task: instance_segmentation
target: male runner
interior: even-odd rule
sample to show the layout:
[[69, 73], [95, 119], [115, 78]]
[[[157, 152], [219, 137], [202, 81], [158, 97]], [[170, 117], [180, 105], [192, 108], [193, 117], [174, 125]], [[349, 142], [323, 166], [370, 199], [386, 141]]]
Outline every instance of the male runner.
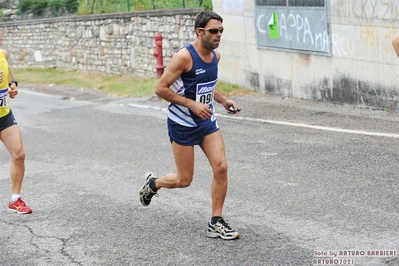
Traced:
[[[20, 130], [9, 105], [8, 96], [12, 99], [18, 94], [18, 82], [14, 80], [8, 64], [8, 52], [0, 48], [0, 72], [2, 72], [3, 76], [0, 80], [0, 139], [4, 144], [9, 152], [12, 159], [10, 174], [11, 178], [11, 199], [8, 206], [8, 210], [21, 214], [30, 214], [32, 211], [21, 198], [21, 190], [25, 169], [25, 152], [23, 148], [22, 138]], [[0, 30], [0, 44], [3, 42], [2, 33]]]
[[145, 182], [140, 191], [140, 199], [143, 206], [148, 206], [152, 198], [160, 188], [179, 188], [188, 187], [193, 180], [194, 168], [194, 145], [199, 145], [209, 161], [213, 171], [213, 179], [211, 187], [212, 207], [212, 217], [208, 223], [207, 236], [212, 238], [233, 239], [239, 238], [239, 233], [232, 229], [225, 221], [222, 216], [222, 211], [227, 191], [228, 183], [227, 171], [228, 165], [226, 160], [224, 140], [214, 115], [214, 100], [221, 104], [231, 114], [239, 113], [236, 103], [225, 96], [215, 88], [218, 74], [218, 63], [220, 59], [220, 53], [214, 49], [218, 48], [223, 31], [222, 18], [217, 14], [211, 11], [202, 11], [195, 20], [195, 32], [197, 36], [195, 40], [177, 52], [172, 58], [168, 66], [159, 81], [155, 91], [158, 96], [170, 102], [168, 109], [168, 130], [177, 169], [177, 173], [170, 173], [158, 178], [150, 170], [145, 177]]

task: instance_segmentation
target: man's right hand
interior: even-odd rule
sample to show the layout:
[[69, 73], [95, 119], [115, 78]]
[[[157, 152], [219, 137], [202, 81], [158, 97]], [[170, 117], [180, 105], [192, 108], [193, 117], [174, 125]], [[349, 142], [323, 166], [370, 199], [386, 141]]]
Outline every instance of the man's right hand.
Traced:
[[210, 109], [208, 105], [199, 102], [195, 102], [194, 107], [192, 111], [194, 113], [199, 117], [204, 120], [209, 119], [212, 117], [213, 113], [211, 109]]

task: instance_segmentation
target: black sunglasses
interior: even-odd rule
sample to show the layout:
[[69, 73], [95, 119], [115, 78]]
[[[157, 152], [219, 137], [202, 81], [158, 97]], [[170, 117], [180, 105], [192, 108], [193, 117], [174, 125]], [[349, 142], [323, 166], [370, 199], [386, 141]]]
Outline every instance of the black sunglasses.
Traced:
[[220, 30], [221, 35], [223, 33], [224, 29], [224, 28], [217, 29], [213, 28], [197, 28], [201, 30], [202, 30], [206, 31], [205, 30], [210, 32], [212, 34], [217, 34]]

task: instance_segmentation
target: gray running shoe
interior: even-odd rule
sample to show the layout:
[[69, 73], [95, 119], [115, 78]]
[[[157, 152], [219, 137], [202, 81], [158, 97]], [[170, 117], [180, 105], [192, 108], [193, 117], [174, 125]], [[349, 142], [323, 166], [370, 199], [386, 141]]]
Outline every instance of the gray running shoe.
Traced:
[[225, 222], [223, 218], [219, 218], [215, 225], [213, 225], [209, 222], [208, 221], [207, 237], [214, 238], [220, 237], [221, 238], [227, 240], [238, 239], [240, 235], [239, 233], [235, 231]]
[[140, 191], [140, 200], [142, 204], [142, 205], [147, 206], [149, 205], [153, 196], [158, 196], [157, 192], [155, 192], [151, 189], [149, 185], [151, 181], [151, 180], [158, 179], [152, 171], [148, 171], [145, 176], [145, 182]]

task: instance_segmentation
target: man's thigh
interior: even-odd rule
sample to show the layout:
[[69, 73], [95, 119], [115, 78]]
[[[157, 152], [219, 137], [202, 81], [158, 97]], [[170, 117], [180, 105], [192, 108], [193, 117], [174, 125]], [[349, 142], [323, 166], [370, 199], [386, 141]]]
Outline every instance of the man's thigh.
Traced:
[[175, 142], [172, 142], [172, 148], [175, 160], [175, 163], [177, 168], [178, 178], [192, 178], [194, 170], [194, 146], [189, 146], [181, 145]]
[[225, 147], [223, 138], [222, 134], [220, 130], [218, 130], [213, 133], [205, 136], [200, 146], [204, 152], [211, 164], [211, 165], [218, 164], [225, 161], [226, 160], [225, 151]]
[[0, 138], [1, 140], [9, 151], [12, 156], [17, 153], [19, 153], [22, 149], [22, 138], [20, 130], [17, 124], [11, 125], [13, 126], [8, 127], [0, 132]]

